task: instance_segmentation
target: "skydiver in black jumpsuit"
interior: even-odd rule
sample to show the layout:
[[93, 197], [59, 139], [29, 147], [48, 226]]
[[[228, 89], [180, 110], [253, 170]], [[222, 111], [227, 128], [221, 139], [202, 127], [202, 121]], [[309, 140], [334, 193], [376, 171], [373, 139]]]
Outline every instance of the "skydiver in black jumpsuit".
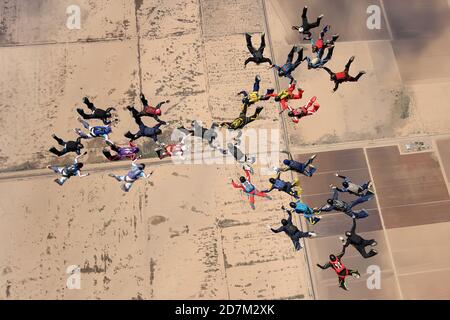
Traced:
[[111, 111], [116, 109], [112, 107], [110, 107], [105, 110], [98, 108], [95, 107], [93, 103], [89, 101], [88, 97], [83, 97], [83, 101], [86, 105], [91, 111], [93, 113], [89, 114], [86, 114], [83, 109], [79, 108], [76, 109], [78, 113], [82, 116], [82, 118], [86, 120], [89, 119], [97, 119], [102, 120], [105, 125], [107, 125], [111, 123], [111, 121], [109, 120], [112, 116]]
[[251, 35], [248, 33], [246, 33], [246, 37], [247, 47], [252, 56], [252, 57], [247, 58], [244, 64], [244, 69], [249, 62], [253, 62], [257, 64], [258, 65], [264, 63], [268, 63], [272, 66], [272, 62], [271, 59], [264, 57], [263, 54], [265, 46], [265, 36], [264, 32], [261, 36], [261, 43], [259, 49], [255, 49], [252, 44]]

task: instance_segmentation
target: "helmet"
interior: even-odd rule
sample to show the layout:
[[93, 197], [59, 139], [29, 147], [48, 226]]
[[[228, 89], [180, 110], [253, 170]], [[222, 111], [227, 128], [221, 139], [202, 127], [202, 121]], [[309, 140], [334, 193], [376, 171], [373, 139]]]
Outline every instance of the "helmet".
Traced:
[[281, 222], [283, 226], [286, 226], [288, 223], [289, 222], [285, 219], [282, 219]]
[[241, 183], [242, 183], [246, 182], [246, 178], [243, 176], [242, 176], [239, 178]]
[[269, 181], [269, 182], [273, 184], [274, 182], [275, 184], [275, 179], [274, 178], [270, 178]]
[[156, 129], [155, 133], [156, 135], [160, 135], [162, 133], [161, 129], [157, 128], [159, 129]]
[[293, 117], [294, 116], [294, 112], [293, 111], [289, 111], [288, 114], [289, 117]]
[[290, 202], [290, 204], [289, 204], [291, 208], [295, 208], [296, 207], [296, 203], [294, 202]]
[[345, 233], [346, 236], [351, 236], [351, 232], [347, 231]]
[[332, 205], [333, 203], [333, 199], [328, 199], [327, 202], [328, 204]]
[[156, 115], [160, 116], [162, 114], [161, 109], [156, 109], [155, 112]]
[[288, 165], [292, 162], [291, 161], [287, 159], [285, 159], [284, 161], [283, 159], [283, 164]]
[[112, 132], [112, 128], [108, 126], [106, 126], [105, 129], [105, 133], [108, 134]]
[[336, 261], [337, 259], [335, 255], [331, 254], [329, 257], [331, 261]]
[[349, 184], [347, 181], [345, 181], [341, 184], [346, 188], [348, 188]]

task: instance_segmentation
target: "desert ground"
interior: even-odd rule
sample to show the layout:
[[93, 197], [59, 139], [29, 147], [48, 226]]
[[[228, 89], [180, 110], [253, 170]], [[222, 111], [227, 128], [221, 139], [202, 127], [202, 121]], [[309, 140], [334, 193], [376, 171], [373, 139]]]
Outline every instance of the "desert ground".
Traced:
[[[450, 114], [447, 102], [450, 98], [450, 4], [444, 0], [401, 0], [355, 1], [231, 0], [77, 0], [81, 13], [81, 29], [66, 28], [67, 7], [76, 3], [66, 0], [1, 0], [0, 5], [0, 191], [0, 299], [450, 299], [448, 258], [450, 226]], [[360, 235], [378, 240], [378, 256], [364, 260], [351, 248], [343, 258], [345, 264], [361, 271], [361, 279], [348, 279], [349, 293], [339, 289], [333, 271], [317, 269], [315, 263], [325, 263], [329, 254], [340, 250], [339, 238], [351, 225], [351, 219], [340, 213], [326, 213], [319, 224], [312, 227], [296, 214], [293, 221], [303, 230], [315, 230], [320, 237], [303, 241], [304, 248], [296, 253], [288, 236], [270, 233], [266, 225], [277, 227], [285, 214], [279, 208], [292, 200], [288, 196], [272, 191], [272, 200], [256, 198], [256, 210], [250, 209], [245, 195], [231, 187], [230, 178], [237, 179], [243, 171], [233, 160], [222, 163], [219, 155], [183, 165], [155, 158], [154, 143], [144, 137], [138, 140], [146, 170], [155, 172], [149, 179], [136, 182], [128, 194], [107, 173], [126, 173], [131, 162], [108, 163], [101, 153], [104, 145], [100, 139], [85, 142], [85, 178], [71, 178], [62, 188], [52, 181], [56, 176], [45, 166], [71, 163], [73, 155], [57, 158], [46, 150], [55, 144], [52, 133], [67, 139], [76, 137], [73, 129], [80, 126], [75, 109], [81, 105], [85, 95], [99, 107], [114, 106], [117, 110], [111, 140], [126, 145], [125, 131], [138, 129], [125, 106], [134, 105], [140, 109], [139, 93], [143, 92], [152, 104], [169, 99], [161, 118], [168, 121], [161, 139], [167, 141], [174, 128], [197, 119], [206, 124], [234, 119], [240, 113], [239, 91], [251, 89], [255, 75], [262, 76], [261, 88], [283, 89], [289, 84], [264, 65], [242, 67], [247, 55], [244, 33], [250, 32], [257, 47], [261, 33], [266, 33], [266, 55], [282, 65], [292, 45], [304, 46], [306, 55], [311, 55], [310, 46], [290, 27], [298, 23], [303, 5], [309, 5], [309, 19], [324, 13], [323, 22], [340, 34], [329, 68], [339, 72], [352, 54], [356, 56], [350, 72], [367, 71], [358, 83], [342, 85], [336, 93], [332, 93], [333, 84], [323, 70], [308, 70], [303, 63], [293, 74], [306, 94], [293, 106], [301, 106], [314, 94], [322, 106], [317, 114], [294, 125], [273, 100], [260, 103], [265, 107], [260, 117], [248, 128], [281, 133], [266, 140], [278, 150], [288, 150], [300, 160], [317, 153], [317, 174], [311, 178], [300, 177], [304, 202], [316, 206], [323, 204], [329, 193], [329, 184], [338, 182], [333, 175], [337, 170], [354, 178], [355, 182], [373, 181], [377, 197], [365, 204], [371, 216], [357, 222]], [[274, 166], [285, 156], [275, 152], [276, 160], [257, 161], [253, 181], [259, 188], [266, 188]], [[380, 30], [366, 29], [367, 7], [372, 3], [382, 8], [382, 22]], [[368, 289], [366, 269], [372, 264], [381, 267], [381, 289]], [[72, 290], [66, 286], [68, 266], [80, 266], [81, 288]], [[427, 147], [419, 152], [405, 147], [419, 140]]]

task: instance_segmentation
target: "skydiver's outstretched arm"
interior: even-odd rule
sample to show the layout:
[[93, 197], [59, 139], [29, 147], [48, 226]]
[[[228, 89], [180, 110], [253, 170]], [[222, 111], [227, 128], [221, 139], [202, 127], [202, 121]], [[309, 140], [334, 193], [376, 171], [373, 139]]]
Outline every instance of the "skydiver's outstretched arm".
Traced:
[[156, 107], [154, 108], [159, 109], [160, 109], [163, 104], [171, 102], [169, 101], [171, 100], [168, 100], [160, 102], [156, 105]]
[[256, 63], [256, 59], [254, 57], [250, 57], [246, 59], [244, 65], [244, 69], [248, 63], [252, 62]]
[[78, 155], [76, 156], [74, 160], [75, 165], [77, 163], [78, 163], [79, 158], [80, 158], [88, 153], [86, 152], [82, 153], [84, 154]]
[[288, 219], [287, 220], [289, 224], [292, 224], [292, 214], [290, 210], [288, 211], [286, 211], [288, 215]]
[[278, 233], [284, 231], [284, 229], [282, 225], [281, 227], [280, 227], [277, 229], [270, 228], [273, 233]]
[[331, 266], [331, 265], [329, 262], [324, 265], [323, 266], [319, 264], [316, 264], [318, 267], [324, 270], [330, 268]]
[[335, 74], [327, 67], [322, 67], [322, 69], [326, 71], [330, 76], [333, 76]]

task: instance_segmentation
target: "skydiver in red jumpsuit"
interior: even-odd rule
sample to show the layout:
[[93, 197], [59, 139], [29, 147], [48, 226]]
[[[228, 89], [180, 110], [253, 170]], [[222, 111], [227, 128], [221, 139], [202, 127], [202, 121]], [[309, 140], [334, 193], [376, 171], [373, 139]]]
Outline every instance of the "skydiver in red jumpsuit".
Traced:
[[320, 106], [316, 101], [317, 98], [314, 95], [307, 104], [299, 108], [295, 109], [294, 109], [289, 106], [288, 106], [290, 110], [287, 115], [291, 118], [294, 123], [298, 123], [301, 118], [307, 116], [313, 115], [320, 107]]
[[248, 196], [250, 205], [253, 210], [255, 209], [255, 196], [264, 197], [268, 199], [272, 198], [269, 196], [264, 192], [257, 190], [255, 186], [252, 184], [251, 180], [250, 171], [248, 170], [244, 170], [245, 172], [245, 177], [243, 176], [240, 177], [240, 184], [235, 182], [231, 179], [231, 183], [234, 188], [243, 190], [247, 195]]
[[339, 287], [345, 290], [348, 290], [345, 280], [346, 276], [350, 275], [356, 278], [359, 278], [360, 276], [359, 272], [356, 270], [352, 270], [345, 267], [341, 260], [345, 252], [341, 252], [338, 256], [336, 256], [332, 254], [329, 256], [330, 260], [329, 262], [324, 265], [317, 264], [318, 267], [322, 269], [327, 269], [331, 267], [336, 273], [338, 277], [339, 283]]
[[334, 81], [335, 85], [333, 92], [334, 92], [338, 89], [339, 85], [340, 84], [344, 82], [354, 82], [358, 81], [361, 76], [367, 72], [363, 71], [360, 71], [356, 77], [351, 76], [349, 75], [349, 71], [351, 64], [354, 60], [355, 56], [352, 56], [349, 60], [345, 66], [345, 67], [344, 71], [337, 73], [332, 72], [329, 68], [325, 67], [321, 68], [328, 72], [330, 76], [330, 80]]
[[293, 93], [296, 87], [296, 81], [294, 81], [288, 88], [284, 90], [279, 93], [273, 93], [268, 96], [275, 97], [275, 101], [280, 103], [282, 111], [281, 109], [280, 113], [290, 108], [288, 104], [288, 101], [292, 99], [292, 100], [301, 99], [304, 91], [300, 88], [297, 89], [297, 93]]

